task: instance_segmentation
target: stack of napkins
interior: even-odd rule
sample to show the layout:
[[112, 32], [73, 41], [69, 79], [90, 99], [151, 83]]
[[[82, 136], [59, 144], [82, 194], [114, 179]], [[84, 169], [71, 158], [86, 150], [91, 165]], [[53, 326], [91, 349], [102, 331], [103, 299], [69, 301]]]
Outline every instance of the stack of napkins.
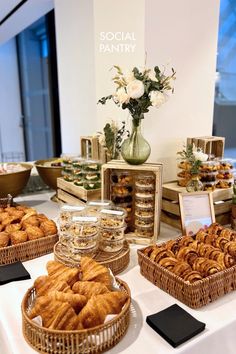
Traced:
[[179, 306], [175, 304], [153, 315], [147, 316], [146, 321], [155, 331], [159, 334], [170, 344], [174, 347], [178, 346], [191, 338], [201, 332], [205, 329], [205, 323], [200, 322]]
[[29, 279], [30, 279], [30, 275], [21, 262], [17, 262], [12, 264], [1, 266], [0, 267], [0, 285], [1, 285], [14, 281]]

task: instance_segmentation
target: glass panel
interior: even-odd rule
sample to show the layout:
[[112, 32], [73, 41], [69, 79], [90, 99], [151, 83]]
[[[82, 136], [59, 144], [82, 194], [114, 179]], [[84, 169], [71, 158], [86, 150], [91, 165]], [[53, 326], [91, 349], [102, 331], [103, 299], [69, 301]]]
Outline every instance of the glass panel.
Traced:
[[218, 42], [217, 65], [215, 96], [214, 116], [213, 135], [218, 136], [225, 136], [225, 157], [236, 157], [236, 140], [235, 136], [236, 128], [236, 0], [221, 0], [220, 7], [220, 16]]

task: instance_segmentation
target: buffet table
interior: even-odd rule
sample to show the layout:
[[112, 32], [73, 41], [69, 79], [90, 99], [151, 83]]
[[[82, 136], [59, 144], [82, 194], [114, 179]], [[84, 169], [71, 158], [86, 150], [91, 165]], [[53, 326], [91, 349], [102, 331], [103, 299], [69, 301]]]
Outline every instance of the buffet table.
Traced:
[[[119, 275], [121, 279], [127, 282], [130, 288], [132, 297], [131, 317], [130, 324], [128, 331], [124, 338], [112, 349], [106, 352], [112, 354], [119, 353], [132, 354], [134, 353], [139, 354], [143, 353], [156, 354], [180, 353], [187, 354], [207, 354], [210, 352], [216, 354], [221, 354], [223, 351], [228, 354], [235, 354], [235, 346], [236, 314], [234, 310], [236, 306], [236, 292], [232, 292], [219, 299], [213, 303], [198, 310], [192, 310], [180, 302], [158, 288], [141, 276], [137, 260], [137, 249], [142, 246], [131, 245], [131, 259], [128, 268]], [[3, 354], [32, 354], [36, 352], [26, 343], [23, 337], [21, 329], [21, 302], [24, 295], [28, 288], [31, 287], [35, 278], [46, 273], [45, 265], [47, 261], [53, 259], [53, 253], [30, 261], [24, 262], [25, 267], [31, 275], [31, 279], [27, 280], [9, 283], [0, 287], [0, 308], [1, 312], [0, 321], [0, 352]], [[176, 303], [187, 311], [199, 320], [206, 323], [206, 327], [205, 331], [175, 349], [172, 347], [146, 324], [146, 316], [155, 313], [165, 308]], [[55, 203], [50, 200], [52, 193], [44, 193], [36, 195], [19, 197], [15, 199], [17, 202], [27, 204], [37, 209], [56, 221], [59, 209], [59, 204]], [[161, 234], [157, 242], [162, 242], [178, 236], [179, 231], [165, 224], [161, 224]]]

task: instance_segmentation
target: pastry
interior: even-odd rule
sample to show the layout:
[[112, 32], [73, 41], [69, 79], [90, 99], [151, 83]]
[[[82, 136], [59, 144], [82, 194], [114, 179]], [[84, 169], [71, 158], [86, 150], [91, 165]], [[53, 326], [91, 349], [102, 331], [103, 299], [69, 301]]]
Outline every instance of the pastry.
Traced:
[[105, 285], [99, 282], [89, 281], [79, 281], [73, 284], [72, 290], [76, 293], [83, 295], [87, 298], [91, 298], [94, 295], [104, 294], [110, 291]]
[[28, 225], [29, 226], [37, 226], [37, 228], [40, 224], [40, 223], [36, 215], [32, 215], [28, 217], [21, 222], [23, 228], [26, 229]]
[[121, 291], [114, 291], [116, 292], [111, 292], [104, 294], [92, 296], [84, 307], [78, 315], [78, 319], [82, 326], [82, 328], [90, 328], [102, 324], [108, 314], [118, 314], [121, 310], [127, 300], [128, 296], [125, 292]]
[[21, 228], [21, 224], [19, 223], [12, 223], [14, 224], [10, 224], [5, 227], [5, 231], [9, 233], [11, 233], [15, 231], [19, 231]]
[[34, 282], [34, 288], [35, 286], [37, 296], [42, 296], [48, 294], [49, 290], [51, 291], [52, 290], [62, 291], [66, 293], [73, 293], [69, 285], [64, 281], [60, 281], [56, 279], [54, 279], [49, 276], [39, 276]]
[[163, 258], [159, 261], [159, 265], [169, 270], [173, 270], [173, 269], [176, 265], [178, 262], [179, 261], [175, 258], [171, 257], [165, 257], [167, 258]]
[[45, 236], [43, 232], [39, 227], [35, 226], [34, 226], [27, 224], [27, 228], [26, 226], [25, 231], [27, 233], [28, 237], [29, 240], [33, 240], [41, 238]]
[[195, 282], [203, 279], [201, 274], [199, 273], [201, 272], [195, 271], [191, 271], [187, 273], [184, 277], [184, 281], [191, 283], [195, 283]]
[[48, 261], [46, 266], [48, 273], [48, 274], [52, 279], [56, 279], [58, 280], [67, 282], [70, 286], [74, 286], [73, 285], [76, 281], [80, 280], [80, 275], [81, 273], [80, 268], [75, 268], [67, 267], [61, 263], [60, 263], [56, 261]]
[[40, 227], [40, 228], [43, 232], [45, 236], [53, 235], [57, 234], [57, 227], [54, 221], [52, 220], [47, 219], [47, 220], [41, 222]]
[[64, 302], [68, 302], [75, 311], [77, 313], [84, 307], [87, 302], [87, 298], [85, 296], [78, 293], [77, 294], [67, 293], [61, 291], [53, 290], [55, 291], [51, 291], [48, 293], [48, 297], [52, 300], [54, 300]]
[[80, 266], [81, 266], [82, 274], [82, 281], [93, 281], [100, 282], [106, 285], [108, 289], [111, 289], [111, 278], [110, 274], [109, 269], [102, 265], [97, 263], [97, 262], [92, 259], [88, 257], [81, 257]]
[[18, 230], [20, 231], [15, 231], [10, 234], [10, 236], [11, 244], [14, 245], [26, 242], [28, 240], [28, 236], [26, 232], [24, 231]]
[[191, 265], [192, 265], [196, 258], [198, 258], [198, 253], [190, 246], [188, 247], [181, 247], [176, 256], [177, 260], [184, 261]]
[[1, 232], [0, 233], [0, 248], [8, 246], [8, 245], [10, 241], [10, 237], [8, 233], [4, 231], [3, 231]]
[[75, 312], [69, 303], [65, 302], [57, 301], [52, 299], [48, 296], [44, 296], [37, 298], [35, 304], [33, 308], [29, 314], [29, 318], [32, 319], [37, 316], [41, 316], [43, 328], [44, 327], [52, 329], [71, 330], [77, 329], [78, 323], [78, 318]]

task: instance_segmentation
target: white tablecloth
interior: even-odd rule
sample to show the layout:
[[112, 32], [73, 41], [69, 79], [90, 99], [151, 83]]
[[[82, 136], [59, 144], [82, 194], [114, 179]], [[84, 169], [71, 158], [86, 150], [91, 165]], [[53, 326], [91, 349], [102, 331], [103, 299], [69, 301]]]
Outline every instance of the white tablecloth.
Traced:
[[[131, 291], [132, 299], [131, 319], [128, 331], [124, 338], [112, 349], [107, 352], [113, 354], [117, 353], [134, 354], [166, 354], [170, 353], [193, 354], [207, 354], [211, 353], [218, 354], [236, 354], [236, 341], [235, 337], [236, 327], [236, 292], [232, 292], [212, 303], [198, 310], [192, 310], [158, 288], [141, 276], [137, 262], [137, 245], [131, 245], [131, 260], [128, 268], [118, 276], [128, 283]], [[21, 329], [21, 302], [24, 295], [28, 288], [32, 286], [34, 279], [40, 275], [46, 274], [45, 267], [47, 261], [54, 258], [51, 254], [30, 261], [24, 262], [24, 265], [31, 275], [31, 279], [23, 281], [13, 282], [0, 287], [0, 354], [32, 354], [36, 352], [24, 341]], [[178, 304], [199, 320], [206, 323], [206, 327], [205, 331], [175, 349], [173, 348], [146, 324], [146, 316], [155, 313], [175, 303]], [[24, 202], [37, 208], [38, 211], [46, 213], [50, 217], [55, 219], [58, 214], [58, 204], [54, 203], [49, 200], [51, 195], [47, 193], [35, 197], [29, 196], [17, 200], [20, 202]], [[178, 236], [178, 231], [166, 225], [162, 225], [159, 241], [161, 241]]]

